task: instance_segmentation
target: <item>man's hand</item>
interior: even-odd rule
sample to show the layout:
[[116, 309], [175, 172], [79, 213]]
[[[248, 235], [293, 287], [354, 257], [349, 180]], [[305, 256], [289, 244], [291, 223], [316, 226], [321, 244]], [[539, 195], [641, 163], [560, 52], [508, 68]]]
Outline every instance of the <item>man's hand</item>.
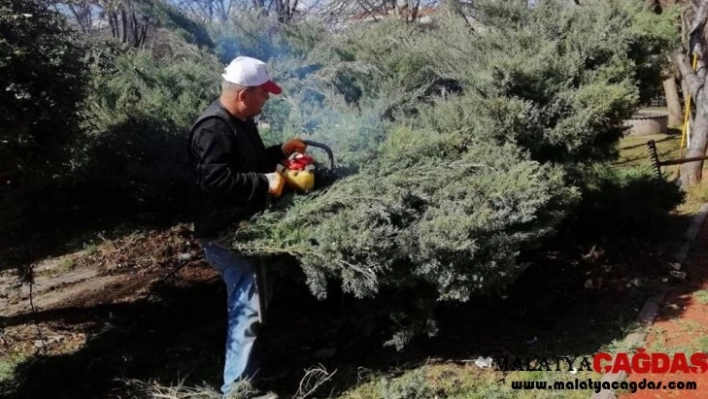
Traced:
[[296, 152], [304, 153], [307, 147], [307, 146], [301, 139], [297, 138], [293, 138], [282, 145], [282, 150], [284, 154], [288, 157]]
[[279, 197], [282, 193], [285, 182], [284, 177], [279, 173], [269, 173], [265, 175], [268, 180], [269, 188], [268, 193], [275, 197]]

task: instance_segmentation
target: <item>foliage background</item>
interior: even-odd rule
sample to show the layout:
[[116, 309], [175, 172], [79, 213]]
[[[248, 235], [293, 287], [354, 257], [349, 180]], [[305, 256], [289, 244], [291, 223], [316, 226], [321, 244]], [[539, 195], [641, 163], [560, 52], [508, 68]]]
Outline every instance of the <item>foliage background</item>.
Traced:
[[[616, 145], [623, 132], [623, 122], [638, 106], [665, 66], [665, 51], [679, 44], [675, 9], [658, 15], [648, 11], [640, 0], [590, 1], [579, 7], [568, 1], [544, 0], [532, 7], [525, 1], [478, 1], [465, 18], [443, 5], [430, 24], [413, 24], [392, 18], [371, 24], [352, 25], [335, 33], [317, 21], [279, 21], [262, 14], [238, 13], [228, 20], [198, 24], [176, 8], [154, 0], [129, 10], [152, 22], [146, 42], [124, 42], [99, 34], [83, 35], [68, 26], [63, 17], [29, 0], [11, 0], [0, 16], [0, 80], [3, 98], [2, 175], [17, 183], [3, 189], [4, 212], [14, 213], [0, 230], [14, 241], [25, 242], [33, 229], [67, 221], [67, 208], [73, 221], [99, 216], [120, 218], [148, 211], [170, 218], [188, 215], [189, 168], [186, 162], [186, 134], [197, 115], [217, 96], [220, 70], [236, 54], [266, 59], [285, 93], [269, 102], [262, 118], [270, 127], [261, 131], [269, 143], [297, 135], [327, 143], [336, 151], [338, 180], [330, 186], [305, 196], [288, 196], [234, 234], [234, 248], [257, 255], [275, 257], [298, 264], [308, 286], [315, 296], [324, 297], [333, 284], [354, 297], [380, 300], [368, 317], [386, 319], [393, 328], [390, 343], [400, 348], [418, 333], [435, 334], [434, 309], [442, 303], [467, 301], [474, 295], [496, 293], [515, 280], [533, 258], [561, 234], [592, 242], [629, 235], [646, 227], [646, 214], [665, 215], [681, 198], [674, 186], [649, 180], [642, 170], [619, 174], [606, 166], [616, 158]], [[655, 228], [666, 219], [652, 218]]]

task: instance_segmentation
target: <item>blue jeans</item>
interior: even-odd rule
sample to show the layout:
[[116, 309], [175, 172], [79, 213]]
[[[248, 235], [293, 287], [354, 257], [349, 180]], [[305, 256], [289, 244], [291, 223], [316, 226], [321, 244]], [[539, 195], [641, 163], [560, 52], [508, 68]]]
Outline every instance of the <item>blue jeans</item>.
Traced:
[[202, 242], [207, 262], [219, 272], [226, 285], [227, 298], [228, 321], [224, 375], [224, 384], [220, 389], [225, 396], [230, 390], [233, 383], [239, 379], [248, 377], [250, 357], [256, 337], [259, 320], [260, 308], [256, 280], [256, 264], [253, 259], [239, 255], [213, 241]]

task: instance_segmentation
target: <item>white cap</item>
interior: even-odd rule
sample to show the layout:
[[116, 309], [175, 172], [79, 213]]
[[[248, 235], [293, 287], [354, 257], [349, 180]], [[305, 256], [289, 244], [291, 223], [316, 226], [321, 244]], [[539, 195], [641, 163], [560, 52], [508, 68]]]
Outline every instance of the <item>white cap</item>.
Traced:
[[283, 91], [278, 85], [271, 81], [267, 68], [265, 63], [255, 58], [241, 56], [236, 58], [225, 68], [225, 72], [222, 76], [224, 80], [245, 87], [262, 87], [267, 91], [273, 94], [279, 94]]

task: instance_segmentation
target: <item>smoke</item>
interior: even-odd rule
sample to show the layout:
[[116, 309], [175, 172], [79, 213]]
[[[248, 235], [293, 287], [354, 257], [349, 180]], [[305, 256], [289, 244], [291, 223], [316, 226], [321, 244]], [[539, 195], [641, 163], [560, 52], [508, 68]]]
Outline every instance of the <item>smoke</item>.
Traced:
[[[281, 95], [271, 97], [259, 119], [262, 135], [267, 144], [284, 141], [292, 137], [301, 137], [325, 143], [334, 150], [338, 165], [354, 166], [363, 164], [376, 155], [376, 149], [385, 136], [386, 121], [384, 117], [389, 104], [378, 99], [376, 93], [366, 92], [361, 82], [370, 81], [376, 72], [372, 66], [345, 60], [333, 50], [337, 39], [316, 21], [301, 21], [282, 26], [276, 19], [254, 12], [243, 12], [231, 21], [214, 25], [211, 30], [220, 61], [225, 65], [237, 56], [248, 56], [260, 59], [268, 63], [271, 76], [284, 89]], [[317, 158], [322, 155], [314, 153]]]

